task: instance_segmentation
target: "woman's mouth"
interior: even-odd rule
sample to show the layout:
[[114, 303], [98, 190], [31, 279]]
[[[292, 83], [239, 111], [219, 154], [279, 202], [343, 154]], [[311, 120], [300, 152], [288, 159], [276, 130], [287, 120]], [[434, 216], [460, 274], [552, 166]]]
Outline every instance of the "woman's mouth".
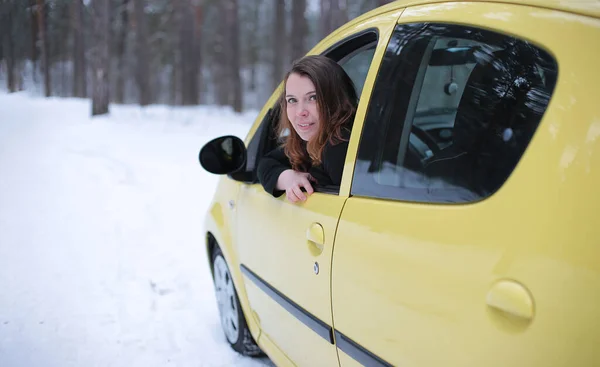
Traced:
[[310, 129], [315, 123], [300, 123], [296, 125], [300, 130], [305, 131]]

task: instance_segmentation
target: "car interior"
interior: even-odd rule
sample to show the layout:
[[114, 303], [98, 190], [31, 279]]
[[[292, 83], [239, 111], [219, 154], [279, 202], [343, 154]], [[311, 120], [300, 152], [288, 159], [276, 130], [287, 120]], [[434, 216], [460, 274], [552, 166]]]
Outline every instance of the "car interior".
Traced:
[[[428, 178], [441, 178], [450, 184], [463, 187], [485, 196], [495, 192], [510, 174], [520, 157], [532, 136], [538, 124], [528, 123], [539, 119], [531, 116], [544, 110], [547, 100], [542, 93], [552, 81], [544, 77], [543, 69], [527, 56], [532, 53], [526, 44], [506, 44], [504, 48], [473, 44], [459, 48], [459, 55], [455, 55], [457, 42], [448, 42], [451, 47], [444, 49], [435, 57], [431, 57], [427, 70], [442, 67], [453, 68], [461, 65], [465, 71], [460, 78], [452, 78], [450, 83], [455, 83], [456, 105], [450, 105], [440, 111], [417, 110], [410, 129], [410, 143], [407, 148], [405, 167], [424, 172]], [[424, 84], [423, 89], [430, 87]]]

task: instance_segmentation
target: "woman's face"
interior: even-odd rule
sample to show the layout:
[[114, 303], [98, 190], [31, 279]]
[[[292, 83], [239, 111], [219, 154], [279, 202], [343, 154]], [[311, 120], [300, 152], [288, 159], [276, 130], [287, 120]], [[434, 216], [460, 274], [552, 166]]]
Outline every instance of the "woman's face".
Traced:
[[287, 116], [297, 134], [305, 141], [309, 141], [318, 133], [320, 125], [320, 117], [318, 109], [316, 91], [315, 87], [310, 78], [293, 73], [288, 78], [286, 84], [286, 96]]

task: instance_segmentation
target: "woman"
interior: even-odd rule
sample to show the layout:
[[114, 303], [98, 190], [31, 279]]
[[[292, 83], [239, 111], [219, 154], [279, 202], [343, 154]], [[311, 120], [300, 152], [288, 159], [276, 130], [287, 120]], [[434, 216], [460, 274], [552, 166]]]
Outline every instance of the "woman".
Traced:
[[307, 56], [295, 62], [285, 77], [283, 92], [279, 101], [282, 111], [277, 128], [277, 136], [281, 136], [284, 131], [288, 130], [289, 134], [282, 145], [262, 158], [258, 166], [258, 178], [266, 191], [276, 197], [281, 196], [285, 191], [287, 199], [292, 202], [303, 201], [307, 198], [302, 189], [309, 195], [314, 192], [310, 181], [316, 182], [321, 185], [340, 185], [350, 133], [358, 101], [353, 82], [339, 64], [326, 56]]

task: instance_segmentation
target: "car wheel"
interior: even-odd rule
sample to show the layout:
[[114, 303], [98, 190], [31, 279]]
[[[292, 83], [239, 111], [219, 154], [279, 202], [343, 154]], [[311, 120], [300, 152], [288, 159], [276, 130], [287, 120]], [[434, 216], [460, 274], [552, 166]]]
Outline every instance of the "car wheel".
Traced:
[[214, 286], [222, 328], [228, 342], [235, 351], [247, 356], [261, 356], [263, 353], [254, 340], [247, 325], [231, 275], [229, 268], [220, 249], [216, 247], [212, 257]]

